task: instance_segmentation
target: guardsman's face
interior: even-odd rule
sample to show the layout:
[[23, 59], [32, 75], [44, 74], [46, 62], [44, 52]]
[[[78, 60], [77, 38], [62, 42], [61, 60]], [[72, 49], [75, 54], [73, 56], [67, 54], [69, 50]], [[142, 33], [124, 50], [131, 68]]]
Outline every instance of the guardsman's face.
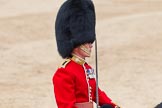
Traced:
[[82, 58], [85, 59], [85, 57], [90, 57], [91, 53], [91, 50], [93, 46], [92, 43], [86, 43], [78, 47], [73, 50], [73, 53]]

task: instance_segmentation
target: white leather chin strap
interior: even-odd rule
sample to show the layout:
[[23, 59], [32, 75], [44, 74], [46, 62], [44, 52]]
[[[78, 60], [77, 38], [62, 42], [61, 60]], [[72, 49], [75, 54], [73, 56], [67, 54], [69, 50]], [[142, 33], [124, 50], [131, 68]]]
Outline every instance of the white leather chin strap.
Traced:
[[91, 53], [92, 52], [83, 45], [80, 46], [81, 50], [82, 50], [90, 56]]

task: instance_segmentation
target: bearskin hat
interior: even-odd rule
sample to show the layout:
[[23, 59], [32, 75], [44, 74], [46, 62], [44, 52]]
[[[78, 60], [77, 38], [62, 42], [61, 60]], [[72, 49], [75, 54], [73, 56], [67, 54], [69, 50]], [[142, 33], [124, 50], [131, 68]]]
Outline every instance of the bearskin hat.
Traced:
[[85, 43], [92, 43], [94, 42], [96, 38], [95, 29], [95, 24], [96, 20], [95, 15], [95, 10], [93, 2], [90, 0], [66, 0], [60, 8], [57, 15], [55, 24], [55, 28], [57, 47], [58, 51], [60, 55], [64, 58], [70, 57], [73, 49], [78, 46]]

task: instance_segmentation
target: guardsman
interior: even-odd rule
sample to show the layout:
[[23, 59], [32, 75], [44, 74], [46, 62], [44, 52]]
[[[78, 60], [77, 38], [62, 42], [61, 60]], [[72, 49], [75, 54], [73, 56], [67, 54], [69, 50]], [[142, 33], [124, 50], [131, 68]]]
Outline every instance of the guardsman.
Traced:
[[[62, 66], [57, 69], [53, 77], [54, 92], [58, 108], [93, 108], [93, 104], [92, 103], [96, 101], [96, 83], [94, 69], [85, 61], [86, 57], [90, 57], [91, 53], [92, 45], [96, 38], [95, 31], [95, 11], [93, 3], [91, 0], [68, 0], [64, 2], [64, 3], [61, 7], [57, 15], [55, 26], [56, 38], [57, 45], [58, 51], [62, 58], [66, 59], [65, 60], [62, 64]], [[114, 108], [118, 107], [117, 105], [113, 103], [111, 99], [99, 88], [98, 87], [99, 105], [104, 108]]]

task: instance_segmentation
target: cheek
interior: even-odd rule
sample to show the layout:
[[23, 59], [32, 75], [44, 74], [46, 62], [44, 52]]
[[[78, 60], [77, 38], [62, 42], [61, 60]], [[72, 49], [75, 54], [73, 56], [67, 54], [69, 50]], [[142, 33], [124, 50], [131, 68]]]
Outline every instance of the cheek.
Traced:
[[83, 56], [87, 56], [87, 53], [85, 51], [81, 50], [78, 52]]
[[85, 51], [81, 50], [80, 49], [80, 53], [83, 55], [85, 55]]
[[78, 50], [79, 54], [83, 54], [85, 52], [81, 49]]

